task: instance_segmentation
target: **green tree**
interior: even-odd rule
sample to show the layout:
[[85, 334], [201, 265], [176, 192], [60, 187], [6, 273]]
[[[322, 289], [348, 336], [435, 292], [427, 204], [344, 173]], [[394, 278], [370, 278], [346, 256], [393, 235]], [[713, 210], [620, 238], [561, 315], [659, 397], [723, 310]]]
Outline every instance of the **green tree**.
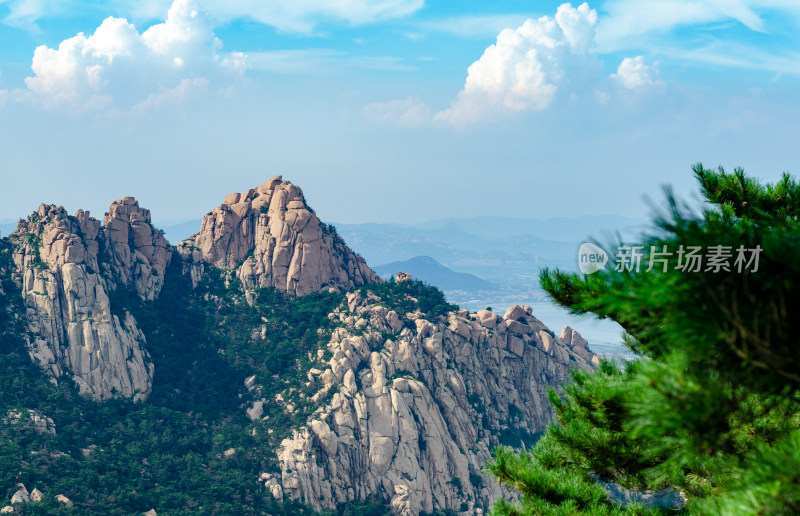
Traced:
[[[678, 203], [668, 191], [668, 210], [655, 220], [654, 229], [642, 239], [643, 267], [619, 270], [608, 268], [591, 276], [545, 270], [539, 279], [550, 297], [576, 314], [590, 313], [616, 321], [626, 330], [625, 344], [641, 358], [621, 366], [604, 362], [596, 372], [574, 372], [572, 383], [550, 397], [558, 418], [533, 450], [518, 452], [500, 446], [488, 468], [499, 480], [520, 493], [519, 503], [496, 503], [494, 514], [638, 514], [672, 509], [619, 503], [606, 493], [610, 481], [630, 490], [680, 494], [685, 514], [800, 514], [800, 353], [800, 325], [796, 318], [800, 311], [800, 187], [787, 173], [775, 184], [762, 184], [738, 169], [733, 172], [706, 169], [698, 163], [693, 169], [708, 206], [700, 213]], [[686, 266], [690, 249], [699, 248], [704, 259], [699, 268]], [[724, 256], [728, 271], [714, 266], [709, 255]]]

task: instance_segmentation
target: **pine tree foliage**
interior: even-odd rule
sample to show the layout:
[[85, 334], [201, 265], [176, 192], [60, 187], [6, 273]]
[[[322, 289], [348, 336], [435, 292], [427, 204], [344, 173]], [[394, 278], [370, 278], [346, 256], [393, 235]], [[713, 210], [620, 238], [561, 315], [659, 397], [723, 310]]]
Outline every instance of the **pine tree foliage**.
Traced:
[[[687, 514], [800, 514], [800, 324], [797, 319], [800, 309], [800, 185], [786, 173], [776, 184], [763, 184], [741, 171], [709, 170], [698, 164], [693, 169], [707, 204], [701, 214], [680, 203], [667, 191], [668, 209], [656, 219], [653, 231], [643, 239], [641, 267], [606, 269], [590, 276], [545, 269], [540, 282], [552, 298], [575, 313], [589, 313], [618, 322], [626, 331], [624, 342], [641, 358], [622, 367], [606, 362], [595, 372], [574, 372], [572, 383], [560, 394], [550, 393], [558, 419], [533, 450], [516, 453], [506, 448], [497, 449], [490, 469], [500, 481], [521, 494], [518, 504], [498, 503], [494, 514], [607, 514], [681, 511]], [[614, 485], [640, 492], [673, 497], [670, 504], [633, 505], [621, 503], [607, 488]], [[704, 261], [700, 267], [687, 267], [686, 253], [692, 248], [729, 254], [723, 269]]]

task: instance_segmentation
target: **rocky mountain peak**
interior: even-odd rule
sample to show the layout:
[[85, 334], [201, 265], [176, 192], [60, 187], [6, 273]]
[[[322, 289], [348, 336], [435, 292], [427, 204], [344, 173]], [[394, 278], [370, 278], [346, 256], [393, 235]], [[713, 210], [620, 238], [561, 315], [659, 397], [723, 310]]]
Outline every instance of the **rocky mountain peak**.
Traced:
[[150, 211], [141, 207], [133, 197], [126, 197], [113, 202], [105, 215], [102, 229], [104, 245], [112, 279], [119, 284], [129, 287], [133, 287], [143, 300], [154, 300], [160, 292], [163, 282], [165, 269], [169, 262], [168, 244], [161, 231], [152, 227]]
[[179, 245], [179, 251], [192, 261], [192, 277], [197, 282], [205, 271], [204, 265], [211, 265], [220, 269], [233, 270], [246, 290], [258, 287], [274, 287], [281, 292], [294, 296], [304, 295], [327, 288], [350, 288], [379, 280], [362, 258], [349, 249], [333, 228], [322, 223], [313, 210], [307, 205], [301, 188], [277, 176], [246, 192], [227, 194], [222, 204], [205, 215], [199, 232]]
[[83, 391], [100, 399], [118, 395], [140, 399], [149, 395], [152, 383], [153, 367], [143, 346], [145, 338], [128, 312], [112, 314], [108, 292], [121, 286], [133, 286], [142, 299], [153, 299], [160, 290], [167, 261], [166, 240], [149, 225], [149, 212], [140, 208], [132, 197], [113, 203], [103, 225], [86, 211], [79, 210], [71, 217], [63, 207], [43, 204], [25, 220], [20, 220], [17, 230], [8, 238], [14, 246], [15, 277], [19, 283], [25, 306], [30, 335], [27, 339], [30, 356], [55, 380], [68, 373]]

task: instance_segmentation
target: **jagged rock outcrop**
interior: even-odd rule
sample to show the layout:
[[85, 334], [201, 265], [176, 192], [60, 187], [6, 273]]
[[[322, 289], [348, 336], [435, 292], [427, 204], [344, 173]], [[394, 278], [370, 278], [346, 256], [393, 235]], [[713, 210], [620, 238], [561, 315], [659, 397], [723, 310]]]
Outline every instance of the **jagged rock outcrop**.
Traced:
[[376, 493], [389, 499], [394, 513], [405, 516], [451, 508], [465, 514], [479, 514], [504, 492], [497, 483], [481, 474], [493, 447], [502, 442], [515, 446], [544, 430], [553, 417], [546, 390], [567, 380], [570, 368], [592, 368], [598, 361], [577, 332], [564, 328], [571, 341], [558, 338], [532, 315], [530, 306], [514, 306], [502, 317], [485, 310], [473, 314], [463, 310], [434, 318], [420, 312], [399, 314], [379, 304], [380, 299], [371, 294], [365, 298], [359, 292], [347, 294], [347, 304], [329, 316], [339, 325], [310, 375], [321, 388], [311, 399], [321, 405], [305, 426], [283, 441], [278, 453], [281, 471], [260, 476], [269, 492], [278, 497], [285, 494], [320, 509]]
[[151, 219], [150, 211], [139, 207], [138, 202], [132, 197], [126, 197], [112, 203], [104, 218], [104, 224], [101, 230], [112, 279], [115, 283], [134, 288], [143, 300], [153, 300], [158, 296], [163, 285], [165, 270], [171, 255], [168, 251], [168, 244], [161, 231], [153, 228], [150, 223]]
[[14, 276], [21, 287], [29, 330], [28, 345], [31, 358], [56, 380], [69, 372], [82, 391], [101, 399], [116, 395], [144, 399], [152, 389], [153, 367], [143, 346], [145, 339], [131, 314], [124, 311], [112, 312], [108, 295], [109, 290], [125, 287], [133, 288], [143, 300], [153, 299], [160, 291], [169, 257], [166, 239], [149, 225], [149, 210], [141, 209], [133, 198], [129, 197], [112, 203], [104, 225], [80, 209], [73, 218], [61, 207], [44, 204], [26, 220], [20, 220], [17, 230], [8, 238], [15, 246], [13, 258], [16, 269]]
[[9, 425], [32, 426], [36, 433], [41, 434], [45, 434], [56, 435], [56, 427], [54, 421], [49, 417], [34, 410], [30, 409], [23, 411], [15, 409], [9, 409], [1, 422], [5, 425]]
[[192, 261], [191, 273], [193, 281], [198, 282], [205, 271], [204, 265], [211, 265], [220, 269], [233, 270], [246, 290], [258, 287], [273, 287], [292, 296], [299, 296], [319, 291], [327, 287], [347, 289], [379, 279], [362, 258], [348, 248], [331, 227], [324, 225], [306, 203], [301, 189], [277, 176], [254, 189], [227, 195], [221, 205], [204, 216], [200, 232], [178, 245], [179, 251]]

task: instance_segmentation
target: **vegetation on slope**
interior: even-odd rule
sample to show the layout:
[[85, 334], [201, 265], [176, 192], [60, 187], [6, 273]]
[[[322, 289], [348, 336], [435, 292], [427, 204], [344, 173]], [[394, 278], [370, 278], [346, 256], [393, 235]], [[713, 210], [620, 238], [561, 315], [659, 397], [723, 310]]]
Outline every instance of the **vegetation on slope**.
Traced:
[[[800, 288], [800, 186], [787, 175], [775, 184], [763, 185], [738, 170], [731, 174], [696, 166], [694, 171], [709, 206], [699, 217], [670, 198], [670, 212], [656, 222], [656, 229], [643, 246], [645, 265], [653, 258], [668, 258], [650, 270], [606, 270], [587, 276], [544, 270], [540, 281], [553, 299], [576, 313], [592, 313], [615, 320], [627, 330], [627, 345], [642, 358], [621, 368], [607, 362], [595, 373], [576, 372], [563, 397], [550, 393], [558, 419], [533, 450], [517, 453], [501, 446], [489, 468], [499, 480], [520, 493], [519, 504], [500, 502], [494, 506], [494, 514], [633, 514], [674, 511], [670, 508], [616, 503], [605, 489], [611, 481], [628, 489], [672, 496], [670, 504], [688, 514], [800, 514], [800, 372], [798, 361]], [[704, 262], [698, 271], [685, 269], [685, 252], [696, 246], [705, 254], [714, 249], [730, 252], [729, 270], [716, 270]], [[745, 250], [761, 249], [757, 268], [753, 262], [739, 269], [735, 261], [740, 246]], [[665, 249], [673, 255], [656, 255]]]
[[[303, 422], [310, 408], [299, 399], [297, 411], [288, 415], [276, 405], [264, 406], [274, 433], [251, 432], [254, 425], [244, 415], [244, 378], [256, 372], [269, 400], [276, 393], [301, 384], [309, 351], [316, 351], [329, 323], [326, 316], [341, 300], [341, 295], [321, 294], [290, 301], [271, 289], [260, 292], [253, 308], [219, 284], [195, 292], [181, 271], [178, 258], [167, 272], [163, 294], [157, 302], [143, 304], [136, 295], [123, 290], [112, 294], [112, 307], [132, 311], [145, 334], [156, 371], [152, 396], [143, 404], [121, 399], [98, 402], [80, 396], [70, 380], [54, 386], [26, 354], [22, 299], [11, 277], [11, 244], [0, 239], [0, 400], [0, 421], [12, 410], [32, 410], [53, 419], [57, 434], [39, 433], [24, 416], [19, 423], [0, 423], [0, 499], [9, 500], [19, 482], [45, 493], [43, 502], [14, 506], [19, 514], [135, 514], [154, 508], [161, 514], [315, 514], [307, 507], [297, 502], [272, 500], [257, 480], [260, 473], [276, 466], [268, 462], [274, 455], [274, 446], [297, 424]], [[346, 504], [328, 514], [372, 516], [387, 513], [382, 499]], [[252, 339], [251, 329], [258, 324], [267, 324], [266, 340]], [[61, 493], [76, 503], [73, 509], [67, 509], [53, 498]]]
[[380, 304], [402, 315], [419, 310], [432, 320], [445, 315], [449, 312], [459, 310], [458, 306], [447, 302], [443, 293], [435, 287], [426, 284], [418, 280], [396, 281], [393, 276], [388, 282], [371, 283], [360, 288], [360, 293], [366, 297], [370, 291], [381, 299]]

